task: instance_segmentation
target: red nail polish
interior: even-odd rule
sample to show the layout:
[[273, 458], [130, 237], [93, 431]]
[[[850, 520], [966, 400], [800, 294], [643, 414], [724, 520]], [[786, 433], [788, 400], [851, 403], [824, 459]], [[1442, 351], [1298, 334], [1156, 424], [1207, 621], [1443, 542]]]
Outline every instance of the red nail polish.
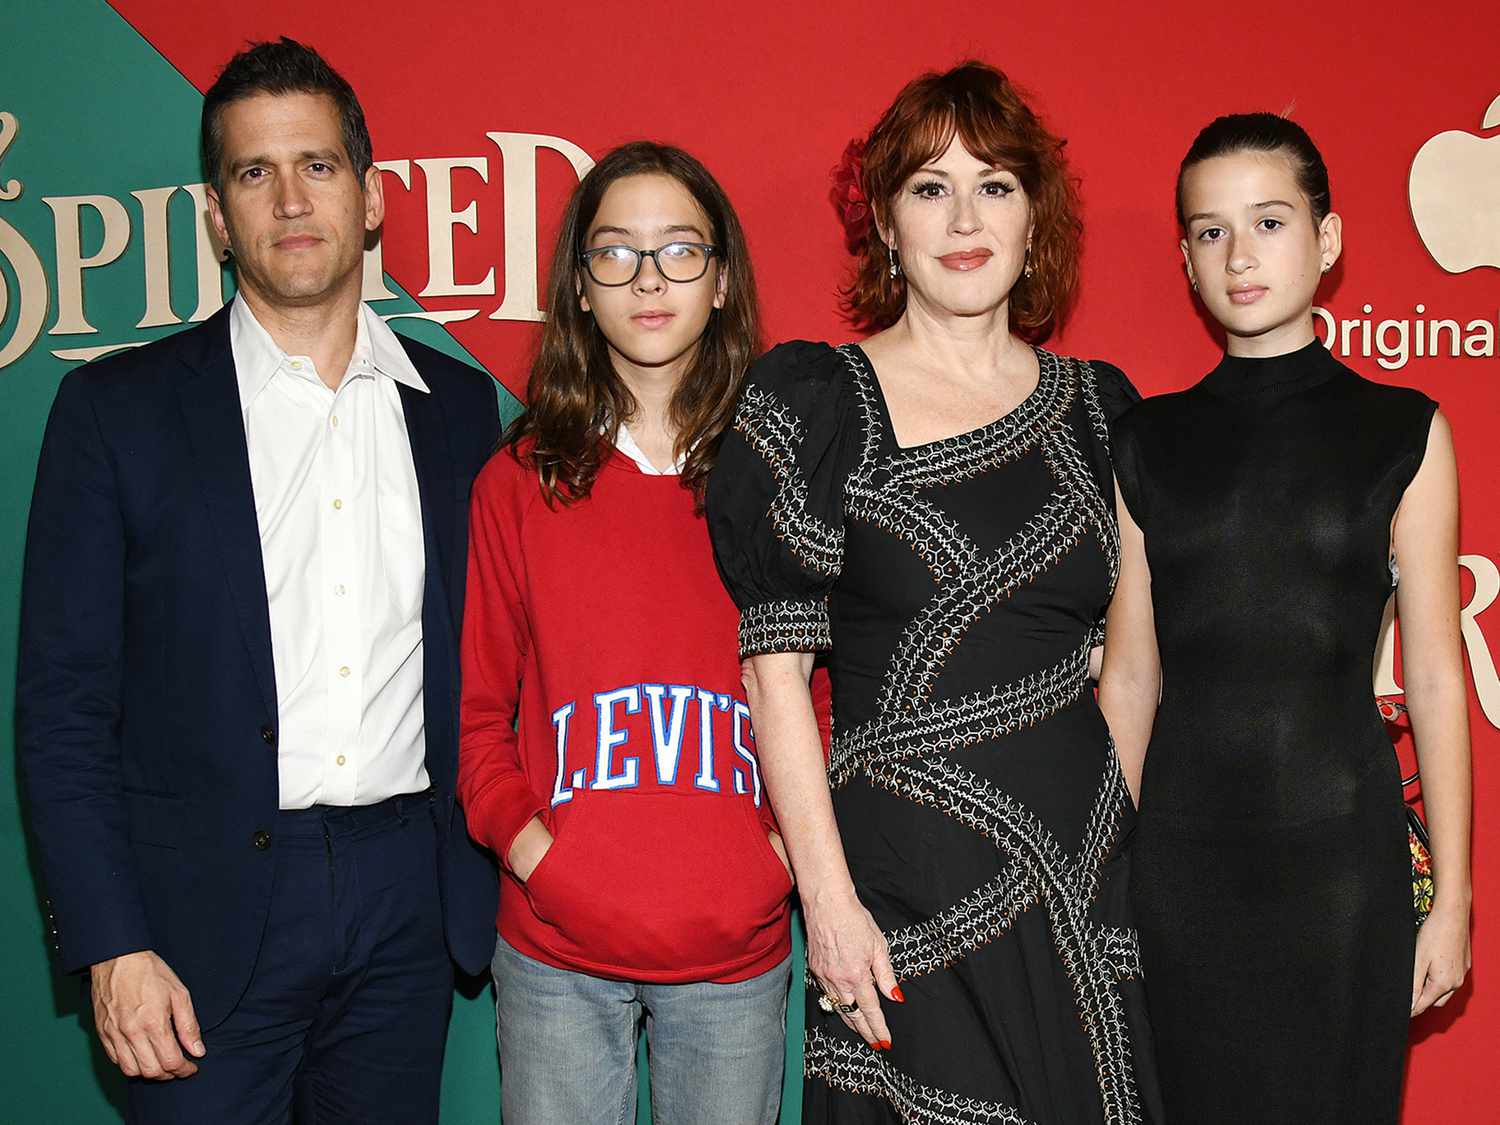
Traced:
[[905, 1001], [904, 995], [899, 986], [893, 986], [891, 993], [892, 999], [899, 1003], [904, 1003]]
[[883, 1040], [876, 1043], [875, 1046], [877, 1050], [885, 1051], [889, 1051], [892, 1046], [891, 1042], [887, 1040]]

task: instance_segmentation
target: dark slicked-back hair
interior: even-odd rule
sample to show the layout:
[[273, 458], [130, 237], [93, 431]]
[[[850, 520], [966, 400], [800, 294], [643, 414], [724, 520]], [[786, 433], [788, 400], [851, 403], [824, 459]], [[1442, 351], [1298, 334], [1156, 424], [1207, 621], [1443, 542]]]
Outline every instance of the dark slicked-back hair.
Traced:
[[1287, 117], [1267, 112], [1222, 115], [1200, 131], [1181, 163], [1176, 185], [1176, 203], [1179, 222], [1185, 226], [1182, 195], [1184, 174], [1192, 167], [1212, 158], [1246, 152], [1278, 154], [1289, 160], [1300, 190], [1308, 199], [1314, 223], [1319, 223], [1331, 211], [1331, 194], [1328, 170], [1321, 154], [1305, 129]]
[[325, 95], [334, 102], [339, 114], [343, 142], [354, 173], [362, 180], [373, 161], [372, 145], [362, 108], [350, 84], [313, 49], [284, 36], [279, 41], [254, 43], [230, 59], [204, 97], [201, 121], [201, 148], [205, 174], [216, 192], [223, 192], [223, 110], [231, 103], [260, 94], [284, 95], [296, 93]]

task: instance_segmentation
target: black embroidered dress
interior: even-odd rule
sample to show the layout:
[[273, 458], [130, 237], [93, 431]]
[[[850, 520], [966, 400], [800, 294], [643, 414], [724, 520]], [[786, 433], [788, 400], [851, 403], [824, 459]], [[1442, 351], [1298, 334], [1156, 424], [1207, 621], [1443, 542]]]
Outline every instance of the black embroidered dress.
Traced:
[[969, 433], [912, 448], [898, 448], [875, 375], [861, 349], [796, 342], [776, 348], [754, 366], [709, 487], [708, 518], [721, 570], [742, 611], [742, 652], [828, 651], [833, 689], [834, 736], [829, 773], [835, 812], [856, 891], [885, 934], [906, 1003], [883, 1003], [894, 1047], [877, 1053], [807, 997], [805, 1123], [901, 1121], [950, 1125], [1112, 1125], [1159, 1120], [1135, 936], [1127, 915], [1126, 843], [1134, 817], [1116, 757], [1087, 676], [1088, 653], [1117, 576], [1118, 546], [1105, 420], [1138, 396], [1116, 369], [1037, 351], [1041, 377], [1033, 393], [1005, 417]]

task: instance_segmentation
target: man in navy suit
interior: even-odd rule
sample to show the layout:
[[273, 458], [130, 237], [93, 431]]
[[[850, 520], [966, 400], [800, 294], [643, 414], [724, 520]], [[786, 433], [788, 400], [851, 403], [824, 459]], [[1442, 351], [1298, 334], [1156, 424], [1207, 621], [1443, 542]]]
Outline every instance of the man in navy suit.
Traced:
[[19, 747], [56, 945], [68, 971], [89, 971], [96, 1022], [107, 1055], [129, 1077], [129, 1119], [154, 1125], [254, 1122], [435, 1122], [454, 962], [477, 974], [493, 953], [496, 872], [469, 840], [456, 802], [458, 663], [470, 484], [499, 436], [494, 388], [486, 375], [395, 334], [360, 301], [363, 246], [384, 219], [383, 197], [362, 112], [351, 88], [314, 51], [287, 39], [256, 45], [232, 59], [204, 100], [203, 143], [212, 222], [234, 258], [238, 296], [203, 326], [73, 371], [61, 384], [46, 431], [31, 514], [24, 576], [18, 697]]

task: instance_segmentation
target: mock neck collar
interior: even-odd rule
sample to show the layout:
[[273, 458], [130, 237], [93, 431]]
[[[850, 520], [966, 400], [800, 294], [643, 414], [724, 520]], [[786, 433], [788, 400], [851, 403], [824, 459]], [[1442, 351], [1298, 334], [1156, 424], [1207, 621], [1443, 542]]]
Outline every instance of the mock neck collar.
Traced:
[[1276, 393], [1291, 393], [1318, 385], [1333, 377], [1343, 367], [1316, 338], [1308, 344], [1291, 352], [1265, 357], [1233, 356], [1227, 354], [1202, 382], [1205, 388], [1224, 395], [1250, 395]]

